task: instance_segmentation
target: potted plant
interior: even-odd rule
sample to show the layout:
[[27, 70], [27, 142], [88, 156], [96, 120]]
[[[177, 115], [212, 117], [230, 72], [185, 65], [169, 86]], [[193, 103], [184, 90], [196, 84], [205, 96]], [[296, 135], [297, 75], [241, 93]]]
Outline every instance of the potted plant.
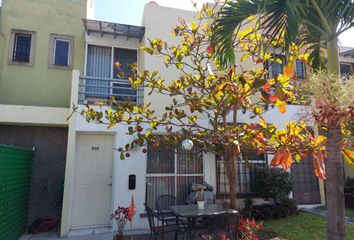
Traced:
[[123, 232], [128, 221], [129, 223], [130, 221], [131, 225], [135, 214], [135, 205], [133, 197], [132, 196], [132, 200], [130, 206], [128, 207], [127, 208], [118, 206], [116, 210], [115, 210], [113, 214], [111, 214], [111, 219], [114, 219], [117, 225], [117, 229], [118, 229], [116, 236], [112, 239], [115, 240], [123, 240], [124, 238]]
[[196, 186], [197, 193], [196, 191], [195, 197], [198, 207], [198, 209], [204, 209], [205, 205], [204, 196], [204, 191], [205, 187], [203, 185], [200, 185]]

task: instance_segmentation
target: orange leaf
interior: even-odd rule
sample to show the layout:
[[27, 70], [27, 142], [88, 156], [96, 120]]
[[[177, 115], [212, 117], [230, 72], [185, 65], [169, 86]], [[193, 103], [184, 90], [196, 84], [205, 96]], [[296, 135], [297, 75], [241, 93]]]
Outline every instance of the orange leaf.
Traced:
[[136, 213], [136, 207], [133, 196], [131, 198], [131, 203], [128, 210], [128, 219], [131, 223]]
[[255, 63], [255, 64], [259, 64], [263, 62], [263, 59], [258, 59]]
[[283, 70], [284, 74], [284, 76], [291, 78], [295, 77], [294, 76], [294, 68], [295, 58], [293, 57], [291, 57], [289, 62], [288, 65], [285, 66]]
[[265, 154], [265, 150], [263, 149], [257, 149], [256, 151], [256, 155], [258, 155]]
[[256, 135], [256, 139], [263, 144], [264, 144], [268, 141], [267, 140], [262, 133], [257, 133]]
[[285, 149], [281, 160], [282, 161], [281, 164], [284, 170], [286, 170], [290, 168], [292, 164], [292, 159], [290, 151], [287, 149]]
[[280, 113], [284, 114], [285, 112], [286, 114], [286, 102], [285, 101], [281, 101], [280, 106], [279, 104], [279, 109]]
[[314, 171], [316, 176], [323, 180], [325, 180], [325, 164], [324, 162], [325, 158], [325, 154], [321, 151], [317, 151], [319, 152], [313, 152], [313, 163]]
[[292, 159], [290, 151], [287, 149], [281, 148], [283, 149], [279, 149], [279, 151], [278, 151], [273, 159], [270, 164], [272, 165], [270, 166], [276, 166], [281, 165], [284, 170], [286, 170], [290, 168], [292, 164]]
[[273, 159], [271, 161], [270, 165], [274, 167], [278, 166], [281, 162], [281, 157], [279, 152], [277, 152]]
[[347, 149], [343, 149], [343, 153], [345, 154], [350, 158], [354, 159], [354, 151], [352, 151], [346, 148]]

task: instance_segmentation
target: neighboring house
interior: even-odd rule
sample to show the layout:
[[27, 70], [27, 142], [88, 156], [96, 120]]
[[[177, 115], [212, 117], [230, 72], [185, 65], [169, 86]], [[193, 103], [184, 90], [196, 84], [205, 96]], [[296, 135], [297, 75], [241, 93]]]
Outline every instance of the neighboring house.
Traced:
[[[156, 197], [162, 194], [173, 194], [183, 201], [187, 198], [189, 182], [205, 181], [213, 185], [218, 202], [228, 197], [228, 185], [223, 161], [212, 155], [193, 150], [191, 154], [187, 154], [179, 149], [155, 148], [148, 147], [148, 154], [143, 154], [140, 148], [131, 152], [131, 156], [122, 161], [117, 151], [112, 150], [123, 146], [131, 140], [126, 134], [128, 127], [119, 125], [107, 130], [106, 126], [86, 122], [84, 118], [75, 114], [70, 120], [69, 126], [64, 195], [61, 228], [61, 236], [112, 231], [115, 227], [109, 216], [117, 206], [128, 206], [133, 195], [137, 208], [137, 213], [132, 226], [134, 230], [148, 229], [148, 224], [144, 212], [143, 201], [154, 207]], [[105, 100], [110, 96], [120, 98], [129, 97], [132, 102], [145, 103], [151, 102], [157, 114], [163, 114], [165, 105], [172, 99], [155, 93], [151, 95], [142, 89], [136, 91], [131, 89], [127, 80], [118, 77], [114, 65], [114, 61], [120, 61], [123, 66], [136, 61], [140, 69], [158, 70], [167, 81], [178, 78], [178, 71], [172, 68], [166, 68], [162, 60], [139, 50], [140, 46], [148, 44], [149, 39], [160, 38], [170, 43], [177, 43], [171, 36], [171, 27], [177, 23], [179, 17], [191, 20], [195, 13], [171, 8], [161, 7], [156, 4], [146, 4], [141, 27], [115, 23], [84, 19], [82, 28], [86, 30], [85, 41], [85, 59], [84, 70], [74, 76], [71, 99], [75, 104], [79, 104], [79, 110], [85, 107], [85, 104]], [[292, 167], [294, 186], [293, 197], [301, 204], [314, 204], [323, 202], [323, 184], [314, 176], [311, 161], [305, 161]], [[238, 182], [239, 186], [239, 202], [242, 206], [244, 198], [251, 197], [260, 202], [254, 190], [254, 176], [257, 169], [267, 167], [271, 155], [248, 156], [253, 165], [251, 169], [239, 164]], [[277, 124], [281, 129], [285, 122], [295, 120], [303, 107], [291, 104], [287, 109], [287, 113], [283, 115], [276, 110], [270, 112], [265, 115], [266, 120]], [[305, 69], [299, 61], [297, 73], [300, 80], [303, 76]], [[131, 189], [129, 179], [131, 175], [136, 175], [135, 188]], [[272, 66], [272, 74], [279, 74], [280, 66]], [[248, 121], [253, 122], [245, 115], [240, 115], [240, 122]], [[253, 62], [248, 67], [254, 67]], [[208, 121], [206, 118], [199, 121]]]
[[83, 0], [30, 0], [3, 0], [1, 9], [0, 22], [0, 143], [30, 149], [35, 148], [35, 153], [32, 177], [28, 225], [38, 218], [59, 218], [61, 211], [61, 196], [64, 179], [68, 133], [68, 123], [66, 119], [70, 113], [72, 76], [75, 71], [84, 71], [84, 30], [82, 26], [81, 18], [88, 18], [92, 11], [91, 1]]
[[340, 68], [341, 74], [342, 76], [353, 75], [354, 71], [354, 48], [350, 47], [340, 47]]
[[[350, 47], [341, 47], [340, 50], [340, 67], [341, 75], [345, 77], [345, 76], [352, 75], [354, 74], [354, 48]], [[349, 177], [354, 178], [354, 169], [346, 164], [347, 163], [344, 163], [345, 177]]]

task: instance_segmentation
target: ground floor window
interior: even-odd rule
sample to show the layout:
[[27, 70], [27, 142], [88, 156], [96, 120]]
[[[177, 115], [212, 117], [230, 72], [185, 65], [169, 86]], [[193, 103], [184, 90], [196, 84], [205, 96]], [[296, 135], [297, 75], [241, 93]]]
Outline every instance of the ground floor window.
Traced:
[[155, 208], [156, 199], [161, 195], [168, 194], [175, 196], [182, 204], [187, 200], [189, 188], [192, 183], [202, 182], [204, 178], [203, 171], [203, 152], [198, 149], [194, 149], [191, 151], [186, 151], [179, 148], [174, 148], [166, 144], [166, 145], [161, 144], [159, 147], [148, 146], [147, 163], [146, 186], [146, 203], [151, 207]]
[[[238, 197], [247, 197], [255, 194], [256, 190], [255, 181], [255, 177], [258, 170], [268, 167], [267, 155], [263, 154], [258, 155], [254, 153], [255, 154], [249, 154], [246, 156], [240, 157], [236, 163], [236, 168], [237, 182], [238, 186], [237, 189], [238, 193]], [[216, 190], [217, 198], [228, 198], [229, 196], [230, 187], [226, 171], [226, 165], [224, 160], [222, 156], [216, 156], [216, 181], [217, 185]]]

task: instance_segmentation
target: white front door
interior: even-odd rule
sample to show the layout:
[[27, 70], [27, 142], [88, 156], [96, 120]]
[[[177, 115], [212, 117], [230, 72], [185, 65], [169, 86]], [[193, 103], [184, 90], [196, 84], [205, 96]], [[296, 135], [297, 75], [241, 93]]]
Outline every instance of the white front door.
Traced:
[[111, 202], [112, 180], [113, 141], [113, 136], [105, 135], [94, 135], [80, 134], [77, 139], [77, 153], [75, 171], [75, 184], [74, 201], [72, 211], [72, 227], [74, 228], [102, 226], [110, 226]]

